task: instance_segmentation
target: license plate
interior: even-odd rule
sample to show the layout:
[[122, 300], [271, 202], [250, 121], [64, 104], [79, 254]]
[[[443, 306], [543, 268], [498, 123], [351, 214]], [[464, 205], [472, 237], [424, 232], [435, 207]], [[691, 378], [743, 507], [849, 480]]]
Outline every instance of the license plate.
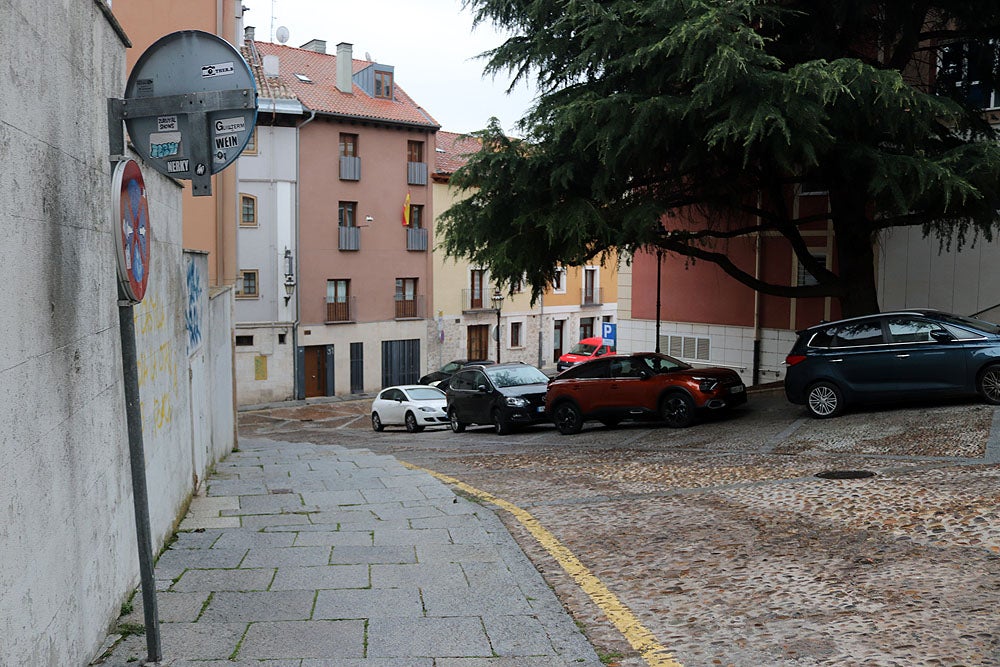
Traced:
[[736, 385], [738, 386], [731, 387], [730, 392], [733, 394], [737, 394], [742, 393], [746, 390], [745, 389], [744, 385]]

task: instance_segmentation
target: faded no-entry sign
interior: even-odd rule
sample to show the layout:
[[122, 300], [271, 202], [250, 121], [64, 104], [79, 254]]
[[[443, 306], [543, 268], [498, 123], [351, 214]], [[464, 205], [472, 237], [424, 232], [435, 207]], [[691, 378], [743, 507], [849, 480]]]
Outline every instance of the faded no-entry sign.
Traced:
[[117, 228], [116, 234], [119, 282], [126, 298], [133, 303], [141, 302], [145, 293], [150, 270], [150, 248], [151, 244], [149, 211], [144, 180], [138, 164], [132, 158], [119, 162], [116, 166], [113, 178], [112, 196], [113, 218]]

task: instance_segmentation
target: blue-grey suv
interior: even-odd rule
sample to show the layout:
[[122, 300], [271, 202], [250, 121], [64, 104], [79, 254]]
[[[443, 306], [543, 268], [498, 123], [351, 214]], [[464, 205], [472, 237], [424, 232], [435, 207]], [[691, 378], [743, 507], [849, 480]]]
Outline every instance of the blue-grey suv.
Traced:
[[804, 405], [815, 418], [828, 418], [840, 414], [847, 405], [889, 400], [930, 398], [948, 395], [978, 394], [989, 404], [1000, 405], [1000, 327], [989, 322], [932, 310], [921, 309], [886, 313], [819, 324], [799, 332], [797, 341], [786, 358], [785, 393], [790, 402]]

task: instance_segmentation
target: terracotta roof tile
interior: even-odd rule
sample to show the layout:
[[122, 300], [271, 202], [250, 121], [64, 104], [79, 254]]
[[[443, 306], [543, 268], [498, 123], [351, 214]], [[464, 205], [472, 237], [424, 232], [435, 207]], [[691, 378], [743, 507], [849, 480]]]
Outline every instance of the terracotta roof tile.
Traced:
[[459, 168], [465, 165], [468, 160], [468, 156], [479, 151], [482, 145], [480, 139], [471, 136], [444, 131], [438, 131], [436, 135], [437, 149], [435, 157], [435, 173], [445, 175], [453, 174]]
[[[440, 127], [432, 116], [415, 103], [394, 79], [394, 99], [390, 100], [371, 97], [355, 83], [351, 93], [344, 93], [336, 87], [336, 56], [272, 43], [255, 41], [252, 49], [244, 46], [244, 54], [255, 76], [259, 97], [296, 98], [306, 107], [318, 113], [435, 128]], [[279, 72], [277, 77], [265, 77], [263, 71], [263, 58], [268, 55], [278, 56]], [[356, 73], [374, 64], [372, 61], [352, 59], [352, 72]], [[311, 83], [300, 80], [295, 74], [307, 76]], [[256, 58], [251, 54], [256, 50]]]

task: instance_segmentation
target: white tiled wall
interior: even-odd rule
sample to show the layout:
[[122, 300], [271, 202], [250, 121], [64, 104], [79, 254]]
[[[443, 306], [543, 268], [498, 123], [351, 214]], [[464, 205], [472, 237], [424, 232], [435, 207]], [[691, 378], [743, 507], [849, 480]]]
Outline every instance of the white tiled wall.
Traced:
[[[716, 365], [730, 367], [737, 371], [746, 383], [752, 383], [754, 335], [753, 328], [678, 322], [660, 322], [661, 351], [666, 353], [668, 337], [675, 334], [710, 338], [710, 360], [682, 359], [694, 365]], [[763, 384], [782, 380], [784, 376], [784, 359], [796, 339], [795, 332], [777, 329], [762, 329], [759, 383]], [[656, 326], [654, 321], [625, 319], [619, 318], [617, 331], [619, 350], [623, 352], [650, 351], [655, 349]]]

